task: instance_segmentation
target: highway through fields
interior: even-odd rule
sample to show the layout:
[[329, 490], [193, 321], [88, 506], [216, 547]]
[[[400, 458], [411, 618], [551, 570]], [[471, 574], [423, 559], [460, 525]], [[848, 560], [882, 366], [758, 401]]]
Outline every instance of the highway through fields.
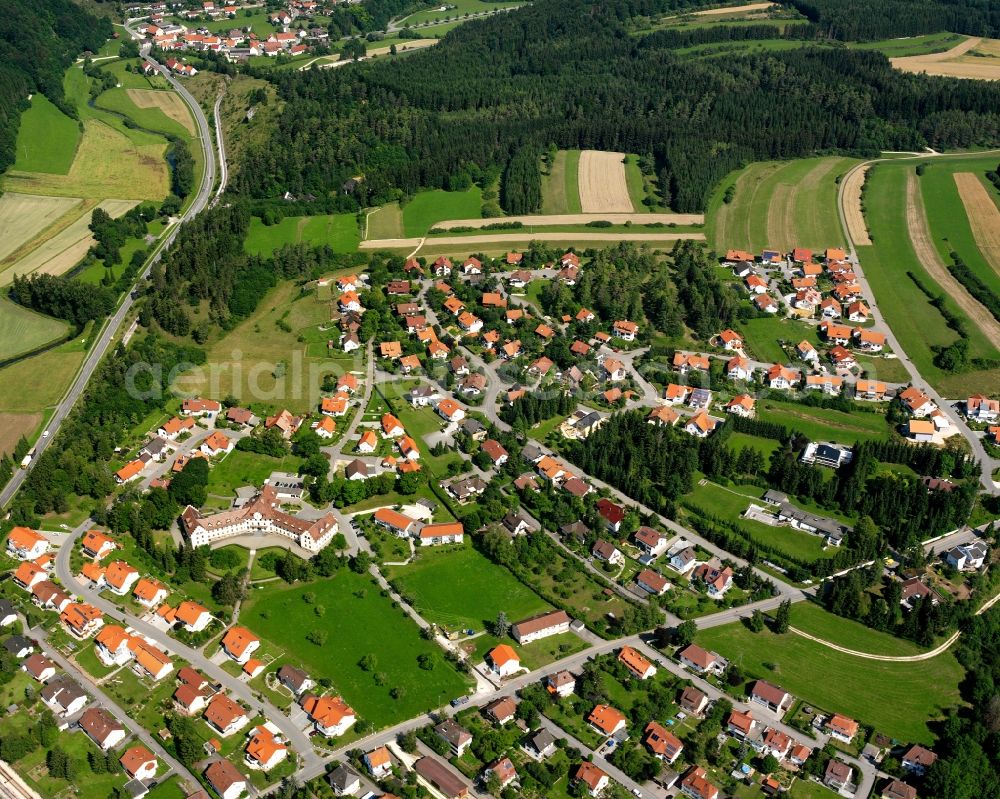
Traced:
[[[24, 482], [34, 465], [56, 436], [61, 426], [82, 394], [103, 357], [117, 337], [137, 298], [131, 291], [126, 294], [115, 312], [106, 322], [91, 345], [86, 358], [74, 381], [55, 410], [46, 428], [46, 433], [35, 444], [35, 454], [27, 468], [17, 470], [0, 493], [0, 507], [6, 507]], [[209, 203], [215, 183], [217, 167], [216, 154], [208, 121], [198, 102], [167, 69], [146, 54], [145, 58], [156, 67], [189, 107], [196, 123], [205, 166], [197, 193], [180, 218], [175, 221], [153, 250], [137, 282], [141, 283], [148, 277], [151, 265], [160, 260], [162, 254], [174, 241], [181, 225], [197, 216]], [[222, 133], [219, 127], [218, 137], [221, 181], [216, 196], [216, 200], [224, 189], [228, 176], [226, 168]], [[216, 125], [220, 125], [217, 100], [215, 120]], [[134, 37], [138, 35], [128, 28]], [[146, 46], [143, 53], [149, 53]]]

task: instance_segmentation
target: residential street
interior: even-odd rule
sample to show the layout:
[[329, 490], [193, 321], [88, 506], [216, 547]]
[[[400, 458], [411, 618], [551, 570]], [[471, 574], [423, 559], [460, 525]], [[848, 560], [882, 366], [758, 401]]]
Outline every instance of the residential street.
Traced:
[[229, 693], [256, 713], [262, 714], [276, 725], [298, 754], [306, 766], [320, 761], [307, 735], [293, 724], [287, 716], [267, 701], [258, 700], [246, 684], [216, 665], [200, 651], [191, 648], [172, 638], [161, 630], [124, 611], [118, 606], [100, 596], [98, 592], [80, 582], [70, 569], [70, 554], [80, 535], [94, 525], [89, 519], [73, 531], [58, 551], [55, 569], [56, 574], [65, 587], [113, 618], [153, 641], [167, 652], [184, 659], [212, 680], [222, 684]]

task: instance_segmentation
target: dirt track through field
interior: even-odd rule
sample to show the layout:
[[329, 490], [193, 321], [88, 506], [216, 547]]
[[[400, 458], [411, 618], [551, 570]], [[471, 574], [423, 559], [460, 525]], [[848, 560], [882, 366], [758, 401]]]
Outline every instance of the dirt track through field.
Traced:
[[967, 214], [974, 237], [981, 252], [996, 273], [1000, 276], [1000, 211], [982, 183], [974, 173], [954, 173], [954, 179]]
[[1000, 324], [985, 307], [972, 297], [966, 290], [948, 271], [932, 241], [919, 187], [918, 180], [914, 174], [910, 174], [907, 179], [906, 202], [906, 218], [910, 238], [918, 258], [930, 276], [941, 288], [973, 321], [991, 341], [1000, 341]]
[[28, 195], [9, 192], [0, 197], [0, 262], [55, 222], [62, 216], [82, 202], [80, 198], [62, 197], [49, 197], [37, 195]]
[[694, 225], [704, 223], [704, 214], [683, 214], [661, 213], [640, 214], [634, 213], [625, 214], [615, 213], [593, 214], [558, 214], [449, 220], [437, 223], [432, 227], [446, 230], [458, 227], [482, 228], [492, 224], [519, 222], [527, 226], [584, 225], [589, 222], [600, 221], [607, 221], [617, 225], [629, 222], [635, 225], [658, 224]]
[[194, 134], [195, 130], [194, 122], [186, 105], [179, 95], [171, 91], [130, 88], [126, 90], [128, 96], [136, 106], [143, 109], [150, 108], [156, 108], [163, 112], [166, 116], [182, 125], [189, 133]]
[[866, 165], [853, 171], [845, 178], [843, 190], [845, 199], [844, 212], [849, 235], [856, 246], [868, 246], [872, 244], [862, 209], [862, 190], [869, 166]]
[[[891, 58], [890, 62], [893, 67], [902, 71], [914, 73], [924, 73], [934, 76], [942, 76], [971, 79], [992, 80], [1000, 80], [1000, 59], [963, 57], [970, 51], [984, 43], [982, 39], [972, 36], [949, 50], [939, 53]], [[984, 40], [988, 50], [991, 40]]]
[[635, 210], [632, 205], [627, 185], [623, 160], [625, 153], [586, 150], [581, 153], [578, 172], [581, 209], [583, 213], [631, 213]]
[[776, 4], [769, 2], [758, 2], [739, 6], [732, 6], [702, 10], [703, 11], [694, 12], [693, 16], [711, 16], [741, 13], [747, 13], [765, 10], [770, 8]]
[[550, 233], [506, 233], [491, 235], [447, 236], [423, 239], [417, 238], [379, 239], [362, 241], [358, 247], [363, 250], [380, 249], [393, 249], [448, 246], [452, 247], [461, 245], [478, 246], [482, 245], [524, 243], [534, 241], [571, 242], [598, 241], [629, 241], [653, 243], [660, 242], [671, 242], [679, 240], [705, 240], [704, 233], [634, 233], [606, 232], [582, 233], [576, 232]]

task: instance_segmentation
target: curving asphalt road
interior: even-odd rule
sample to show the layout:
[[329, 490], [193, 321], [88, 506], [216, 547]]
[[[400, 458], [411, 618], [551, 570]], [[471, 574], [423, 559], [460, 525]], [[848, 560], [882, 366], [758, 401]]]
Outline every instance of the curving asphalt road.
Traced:
[[[47, 434], [37, 440], [35, 454], [27, 468], [17, 470], [0, 493], [0, 507], [5, 507], [12, 499], [41, 455], [56, 436], [62, 424], [83, 392], [101, 360], [117, 336], [124, 321], [129, 314], [136, 300], [131, 290], [124, 298], [113, 316], [106, 321], [97, 338], [92, 344], [84, 363], [72, 384], [53, 414], [46, 429]], [[209, 126], [202, 109], [193, 96], [161, 65], [147, 55], [146, 59], [156, 66], [189, 107], [195, 119], [204, 157], [205, 166], [200, 187], [192, 202], [169, 232], [155, 247], [138, 279], [137, 284], [148, 278], [151, 265], [160, 260], [162, 254], [173, 242], [182, 224], [192, 219], [207, 206], [215, 182], [216, 162]], [[220, 131], [219, 140], [222, 154], [222, 137]], [[221, 175], [226, 178], [224, 167]], [[220, 186], [220, 193], [224, 185], [224, 181]]]

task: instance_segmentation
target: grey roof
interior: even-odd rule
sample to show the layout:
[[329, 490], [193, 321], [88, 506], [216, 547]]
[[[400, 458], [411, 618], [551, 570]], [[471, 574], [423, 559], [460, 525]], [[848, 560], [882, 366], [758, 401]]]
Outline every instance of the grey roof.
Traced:
[[769, 489], [764, 494], [762, 498], [765, 502], [776, 504], [782, 504], [788, 502], [788, 496], [781, 492], [773, 489]]
[[167, 448], [167, 444], [166, 440], [160, 437], [155, 437], [142, 448], [145, 452], [155, 456], [163, 452]]
[[473, 435], [486, 430], [485, 426], [478, 420], [472, 417], [464, 419], [461, 425], [464, 432]]
[[587, 430], [601, 423], [605, 417], [594, 410], [578, 419], [574, 426], [577, 429]]
[[20, 651], [27, 648], [33, 648], [34, 646], [33, 642], [21, 635], [14, 635], [4, 641], [3, 645], [6, 650], [12, 654], [16, 654]]
[[6, 598], [0, 598], [0, 620], [8, 615], [17, 614], [12, 604]]
[[835, 539], [841, 539], [851, 528], [833, 519], [810, 513], [785, 502], [781, 505], [779, 512], [782, 517], [790, 519], [800, 524], [805, 524]]
[[72, 679], [66, 675], [57, 675], [41, 690], [41, 698], [48, 703], [54, 702], [65, 708], [72, 704], [75, 700], [86, 695], [82, 688]]
[[548, 729], [542, 728], [529, 737], [528, 743], [533, 750], [539, 753], [543, 751], [549, 746], [555, 743], [555, 738]]
[[342, 764], [332, 771], [327, 776], [327, 780], [331, 787], [336, 791], [344, 791], [352, 784], [356, 781], [360, 780], [360, 775], [354, 770], [350, 766]]
[[522, 448], [521, 455], [528, 461], [533, 462], [541, 458], [545, 453], [541, 448], [534, 444], [527, 444]]

